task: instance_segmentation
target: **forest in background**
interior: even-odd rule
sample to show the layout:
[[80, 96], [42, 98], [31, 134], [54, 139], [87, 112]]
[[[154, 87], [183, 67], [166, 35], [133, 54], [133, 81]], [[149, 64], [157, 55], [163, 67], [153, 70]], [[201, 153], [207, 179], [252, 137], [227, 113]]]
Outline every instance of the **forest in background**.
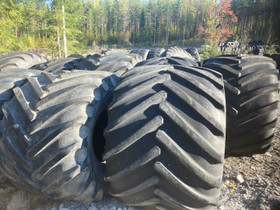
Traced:
[[66, 35], [68, 54], [85, 52], [87, 50], [99, 47], [125, 47], [180, 46], [198, 46], [202, 44], [209, 46], [216, 47], [225, 40], [244, 42], [252, 40], [261, 40], [270, 44], [280, 44], [280, 0], [219, 0], [164, 0], [0, 0], [0, 54], [18, 50], [31, 50], [44, 53], [53, 57], [65, 56], [64, 43], [64, 35]]

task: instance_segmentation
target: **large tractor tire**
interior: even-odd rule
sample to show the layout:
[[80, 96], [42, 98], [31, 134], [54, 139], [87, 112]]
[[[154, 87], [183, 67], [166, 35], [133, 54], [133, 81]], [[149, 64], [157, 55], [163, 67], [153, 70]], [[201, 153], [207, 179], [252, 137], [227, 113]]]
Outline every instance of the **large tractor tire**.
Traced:
[[47, 61], [47, 59], [43, 56], [39, 54], [31, 52], [11, 52], [13, 53], [8, 53], [10, 54], [0, 56], [0, 69], [18, 68], [22, 68], [27, 69], [32, 67], [32, 66], [44, 63], [48, 62]]
[[[13, 92], [13, 88], [16, 87], [22, 86], [26, 81], [28, 77], [36, 75], [40, 75], [41, 71], [22, 69], [1, 69], [0, 72], [0, 120], [3, 118], [2, 105], [13, 97], [14, 93]], [[4, 183], [6, 181], [6, 177], [2, 171], [0, 166], [0, 184]]]
[[125, 50], [117, 50], [110, 49], [106, 50], [100, 53], [105, 56], [111, 56], [115, 55], [118, 56], [122, 55], [129, 54], [129, 52]]
[[57, 199], [67, 199], [85, 203], [101, 199], [103, 194], [104, 180], [104, 164], [101, 157], [104, 147], [102, 131], [98, 126], [100, 121], [106, 121], [106, 108], [111, 98], [112, 92], [118, 81], [117, 77], [107, 72], [91, 72], [78, 70], [80, 71], [65, 72], [59, 75], [43, 72], [40, 76], [29, 77], [24, 85], [13, 89], [14, 95], [11, 100], [5, 102], [2, 108], [4, 115], [0, 122], [0, 166], [6, 176], [15, 184], [25, 189]]
[[195, 61], [195, 59], [191, 54], [179, 47], [172, 47], [168, 49], [167, 48], [166, 52], [161, 55], [161, 57], [168, 57], [168, 58], [172, 57], [176, 57], [189, 59]]
[[102, 58], [98, 67], [96, 70], [99, 71], [107, 71], [113, 73], [119, 77], [128, 70], [132, 69], [137, 63], [143, 60], [142, 56], [133, 53], [131, 54], [121, 54], [117, 56], [118, 55], [110, 55], [106, 56], [106, 55]]
[[150, 58], [152, 59], [145, 60], [137, 64], [136, 66], [156, 65], [162, 65], [169, 64], [173, 65], [190, 66], [198, 66], [197, 62], [192, 59], [181, 57], [156, 57], [154, 58]]
[[52, 73], [59, 73], [64, 71], [65, 70], [87, 70], [91, 71], [96, 70], [97, 66], [97, 65], [89, 60], [88, 59], [72, 57], [69, 57], [65, 58], [61, 58], [51, 62], [47, 63], [45, 67], [41, 70]]
[[223, 82], [220, 75], [209, 70], [200, 68], [163, 65], [137, 67], [123, 74], [120, 84], [115, 89], [113, 100], [108, 109], [108, 126], [105, 130], [106, 148], [103, 157], [107, 164], [105, 181], [109, 182], [109, 193], [123, 203], [127, 205], [151, 209], [215, 209], [217, 204], [222, 180], [225, 139], [225, 100]]
[[148, 54], [147, 59], [155, 58], [156, 57], [160, 57], [165, 51], [165, 49], [163, 48], [154, 48], [150, 50]]
[[251, 56], [245, 55], [243, 56], [221, 56], [207, 60], [204, 64], [205, 67], [211, 68], [223, 74], [226, 91], [227, 109], [227, 132], [226, 149], [229, 155], [238, 156], [246, 155], [250, 156], [254, 154], [262, 153], [266, 152], [269, 148], [274, 135], [274, 129], [277, 119], [277, 110], [279, 98], [279, 90], [278, 71], [275, 67], [275, 62], [269, 58], [261, 56]]
[[189, 47], [185, 49], [187, 53], [188, 52], [196, 61], [196, 62], [200, 62], [201, 60], [199, 53], [197, 48], [193, 47]]
[[89, 55], [84, 59], [91, 62], [96, 66], [98, 66], [100, 64], [100, 60], [99, 60], [102, 56], [102, 54], [92, 54], [94, 55]]
[[144, 60], [147, 60], [149, 52], [150, 52], [150, 50], [145, 48], [136, 48], [132, 50], [131, 53], [137, 54], [141, 56], [142, 56], [143, 61]]

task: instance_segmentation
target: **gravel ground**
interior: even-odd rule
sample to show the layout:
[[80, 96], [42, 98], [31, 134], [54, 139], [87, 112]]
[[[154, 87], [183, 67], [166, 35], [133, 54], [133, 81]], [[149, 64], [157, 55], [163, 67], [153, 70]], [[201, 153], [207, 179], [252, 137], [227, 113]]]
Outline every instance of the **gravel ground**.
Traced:
[[[245, 209], [254, 210], [280, 210], [280, 125], [279, 119], [275, 130], [276, 134], [271, 147], [267, 153], [260, 155], [255, 155], [251, 157], [232, 157], [226, 158], [224, 168], [224, 175], [218, 207], [219, 210], [241, 210]], [[93, 203], [88, 205], [71, 202], [60, 201], [54, 200], [19, 189], [13, 186], [10, 182], [0, 175], [0, 209], [15, 210], [19, 209], [23, 210], [27, 209], [58, 210], [125, 210], [133, 210], [134, 208], [130, 207], [126, 207], [120, 204], [115, 200], [106, 196], [101, 203]]]

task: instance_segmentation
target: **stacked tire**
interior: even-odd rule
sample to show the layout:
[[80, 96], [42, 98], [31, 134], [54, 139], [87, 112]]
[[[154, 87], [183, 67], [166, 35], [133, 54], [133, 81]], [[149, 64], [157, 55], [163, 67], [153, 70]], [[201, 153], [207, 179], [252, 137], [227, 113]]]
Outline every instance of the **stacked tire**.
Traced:
[[279, 85], [278, 76], [279, 74], [274, 61], [270, 58], [259, 56], [252, 56], [244, 55], [242, 56], [221, 56], [207, 60], [204, 64], [205, 67], [211, 68], [223, 74], [226, 90], [227, 112], [227, 135], [226, 150], [231, 155], [237, 156], [244, 155], [251, 156], [251, 155], [265, 152], [270, 148], [271, 142], [274, 136], [274, 130], [277, 120], [277, 109], [279, 101]]
[[[197, 65], [199, 61], [192, 48], [189, 52], [177, 47], [173, 47], [166, 50], [162, 48], [146, 49], [137, 49], [130, 52], [109, 50], [101, 53], [85, 57], [77, 54], [50, 62], [34, 59], [41, 56], [37, 54], [31, 62], [28, 58], [23, 66], [19, 54], [26, 57], [26, 53], [13, 53], [10, 57], [16, 55], [16, 59], [8, 60], [0, 56], [0, 64], [7, 67], [0, 69], [0, 170], [16, 185], [33, 192], [57, 199], [66, 199], [84, 203], [101, 200], [107, 192], [126, 205], [149, 209], [216, 209], [222, 180], [225, 145], [232, 155], [247, 155], [265, 151], [269, 146], [272, 136], [276, 118], [275, 113], [278, 103], [278, 73], [271, 59], [258, 56], [235, 56], [219, 57], [207, 60], [202, 68]], [[242, 137], [243, 141], [235, 140]], [[248, 129], [253, 130], [248, 134]], [[251, 133], [255, 135], [250, 138]]]
[[0, 58], [0, 68], [1, 70], [5, 69], [18, 68], [28, 69], [33, 67], [33, 66], [46, 63], [48, 60], [43, 56], [42, 56], [39, 54], [31, 52], [15, 52], [5, 55], [1, 55]]

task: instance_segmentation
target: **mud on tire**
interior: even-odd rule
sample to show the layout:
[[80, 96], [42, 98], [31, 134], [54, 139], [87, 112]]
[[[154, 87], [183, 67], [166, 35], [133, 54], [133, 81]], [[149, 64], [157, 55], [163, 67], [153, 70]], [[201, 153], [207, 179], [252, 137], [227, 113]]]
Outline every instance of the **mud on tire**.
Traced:
[[121, 78], [121, 82], [115, 89], [113, 100], [108, 109], [108, 126], [105, 130], [106, 148], [103, 157], [107, 164], [105, 181], [109, 182], [109, 193], [123, 203], [132, 206], [145, 207], [149, 209], [215, 209], [218, 201], [220, 184], [222, 180], [225, 139], [225, 100], [223, 83], [221, 75], [210, 70], [200, 68], [164, 65], [138, 67], [125, 73]]
[[274, 135], [274, 129], [277, 119], [277, 110], [279, 98], [279, 93], [278, 71], [275, 67], [275, 62], [269, 58], [261, 56], [253, 56], [245, 55], [243, 56], [221, 56], [207, 60], [204, 64], [205, 67], [211, 68], [223, 74], [225, 85], [227, 104], [227, 133], [226, 150], [231, 155], [251, 155], [266, 152], [269, 148]]

